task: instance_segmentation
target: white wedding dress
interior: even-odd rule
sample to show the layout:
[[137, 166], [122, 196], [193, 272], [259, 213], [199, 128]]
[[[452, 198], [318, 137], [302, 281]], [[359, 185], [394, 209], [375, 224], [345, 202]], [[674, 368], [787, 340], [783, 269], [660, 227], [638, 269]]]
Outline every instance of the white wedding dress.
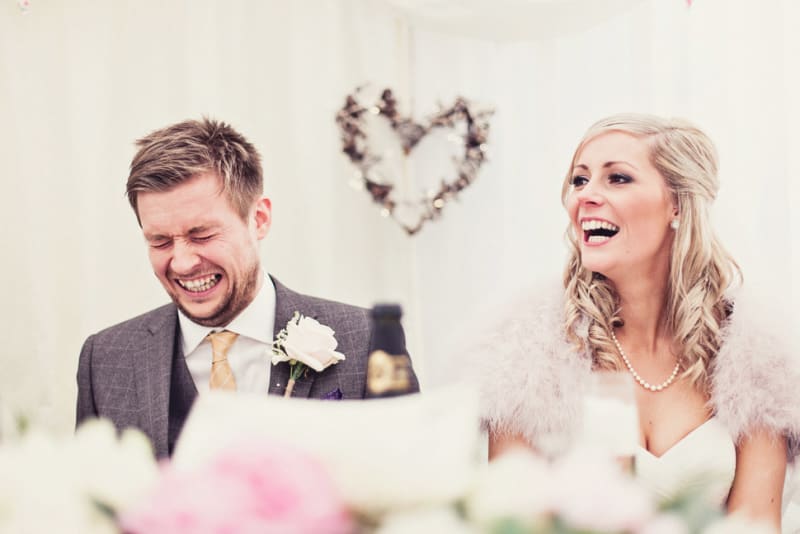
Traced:
[[[736, 463], [736, 452], [733, 440], [724, 425], [716, 418], [712, 417], [685, 436], [659, 457], [639, 445], [635, 454], [635, 470], [637, 479], [659, 500], [669, 498], [684, 490], [697, 490], [714, 505], [724, 505], [734, 479]], [[800, 483], [794, 469], [790, 466], [787, 471], [783, 497], [783, 518], [782, 533], [787, 534], [796, 534], [800, 532], [800, 509], [793, 499], [799, 492], [797, 487]]]
[[683, 490], [697, 490], [715, 505], [723, 505], [733, 482], [736, 464], [736, 453], [734, 443], [727, 429], [716, 418], [712, 417], [690, 432], [659, 457], [640, 446], [635, 455], [635, 470], [637, 478], [660, 500], [671, 497]]

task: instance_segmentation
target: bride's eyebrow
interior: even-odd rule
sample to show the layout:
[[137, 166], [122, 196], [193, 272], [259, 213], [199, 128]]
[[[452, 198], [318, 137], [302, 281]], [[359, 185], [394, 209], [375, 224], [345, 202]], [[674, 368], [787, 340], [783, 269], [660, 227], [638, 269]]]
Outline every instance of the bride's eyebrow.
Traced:
[[621, 160], [617, 161], [609, 161], [604, 164], [603, 167], [606, 168], [610, 167], [617, 164], [623, 164], [628, 166], [636, 170], [639, 170], [638, 167], [627, 161]]
[[[608, 161], [603, 164], [603, 168], [607, 168], [611, 167], [615, 165], [622, 164], [630, 167], [635, 170], [639, 170], [637, 166], [627, 161], [623, 160], [617, 160], [613, 161]], [[584, 170], [588, 171], [589, 167], [585, 164], [580, 163], [573, 166], [573, 171], [580, 169], [580, 170]]]

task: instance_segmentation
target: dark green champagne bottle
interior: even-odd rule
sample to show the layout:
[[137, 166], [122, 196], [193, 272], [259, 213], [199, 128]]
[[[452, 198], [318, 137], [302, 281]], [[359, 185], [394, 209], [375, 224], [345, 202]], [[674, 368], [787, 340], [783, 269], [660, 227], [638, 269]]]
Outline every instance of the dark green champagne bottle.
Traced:
[[373, 332], [368, 363], [365, 398], [379, 398], [399, 396], [415, 391], [412, 367], [410, 359], [406, 351], [404, 335], [401, 325], [402, 310], [400, 306], [395, 304], [377, 304], [372, 309]]

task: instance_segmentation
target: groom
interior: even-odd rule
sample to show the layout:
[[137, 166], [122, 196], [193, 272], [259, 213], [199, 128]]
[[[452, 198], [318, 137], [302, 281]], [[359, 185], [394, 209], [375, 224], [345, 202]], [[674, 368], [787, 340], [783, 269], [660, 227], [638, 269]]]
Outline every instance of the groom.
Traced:
[[[257, 247], [271, 226], [271, 202], [263, 194], [261, 159], [254, 146], [227, 124], [212, 120], [184, 121], [157, 131], [138, 141], [127, 184], [127, 196], [142, 229], [154, 273], [173, 302], [88, 337], [82, 348], [78, 371], [77, 423], [94, 416], [109, 417], [119, 429], [130, 426], [140, 428], [150, 439], [158, 458], [170, 455], [195, 397], [213, 388], [283, 395], [289, 378], [288, 362], [270, 366], [271, 342], [296, 311], [334, 329], [339, 351], [347, 358], [317, 373], [310, 371], [296, 380], [292, 397], [363, 399], [371, 328], [368, 310], [295, 293], [263, 271]], [[412, 374], [413, 388], [418, 390], [417, 378]]]

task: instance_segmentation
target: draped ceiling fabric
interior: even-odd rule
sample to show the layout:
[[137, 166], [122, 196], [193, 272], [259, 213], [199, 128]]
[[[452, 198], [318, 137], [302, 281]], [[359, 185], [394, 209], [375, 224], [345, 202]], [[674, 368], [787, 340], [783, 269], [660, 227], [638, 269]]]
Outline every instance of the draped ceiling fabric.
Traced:
[[440, 33], [500, 42], [523, 41], [540, 41], [561, 35], [583, 31], [602, 21], [624, 12], [643, 0], [499, 0], [495, 1], [479, 0], [381, 0], [389, 7], [409, 19], [415, 27]]
[[[518, 288], [559, 276], [565, 253], [562, 233], [567, 221], [559, 202], [560, 184], [576, 142], [593, 120], [618, 111], [637, 111], [684, 116], [704, 127], [717, 142], [722, 162], [722, 190], [713, 212], [719, 234], [743, 267], [747, 284], [772, 299], [774, 318], [800, 333], [798, 314], [789, 314], [789, 303], [800, 299], [800, 219], [795, 204], [800, 192], [792, 158], [798, 154], [799, 35], [800, 7], [795, 1], [695, 0], [690, 9], [683, 0], [424, 0], [180, 1], [144, 0], [116, 2], [32, 0], [29, 14], [21, 14], [14, 0], [2, 0], [0, 7], [0, 154], [4, 192], [0, 201], [5, 289], [0, 409], [24, 413], [50, 428], [68, 432], [72, 425], [77, 355], [86, 335], [163, 303], [166, 297], [151, 273], [139, 231], [123, 193], [134, 139], [171, 122], [205, 114], [228, 121], [250, 137], [264, 154], [267, 195], [273, 199], [274, 224], [261, 250], [268, 269], [286, 284], [301, 291], [369, 306], [380, 299], [403, 303], [409, 344], [424, 386], [445, 382], [456, 373], [457, 358], [450, 357], [465, 326]], [[483, 106], [495, 108], [487, 162], [475, 184], [444, 209], [443, 217], [411, 240], [349, 184], [353, 170], [341, 153], [333, 117], [347, 93], [364, 82], [395, 89], [402, 110], [422, 118], [460, 94]], [[413, 179], [424, 185], [426, 161], [411, 160]]]

